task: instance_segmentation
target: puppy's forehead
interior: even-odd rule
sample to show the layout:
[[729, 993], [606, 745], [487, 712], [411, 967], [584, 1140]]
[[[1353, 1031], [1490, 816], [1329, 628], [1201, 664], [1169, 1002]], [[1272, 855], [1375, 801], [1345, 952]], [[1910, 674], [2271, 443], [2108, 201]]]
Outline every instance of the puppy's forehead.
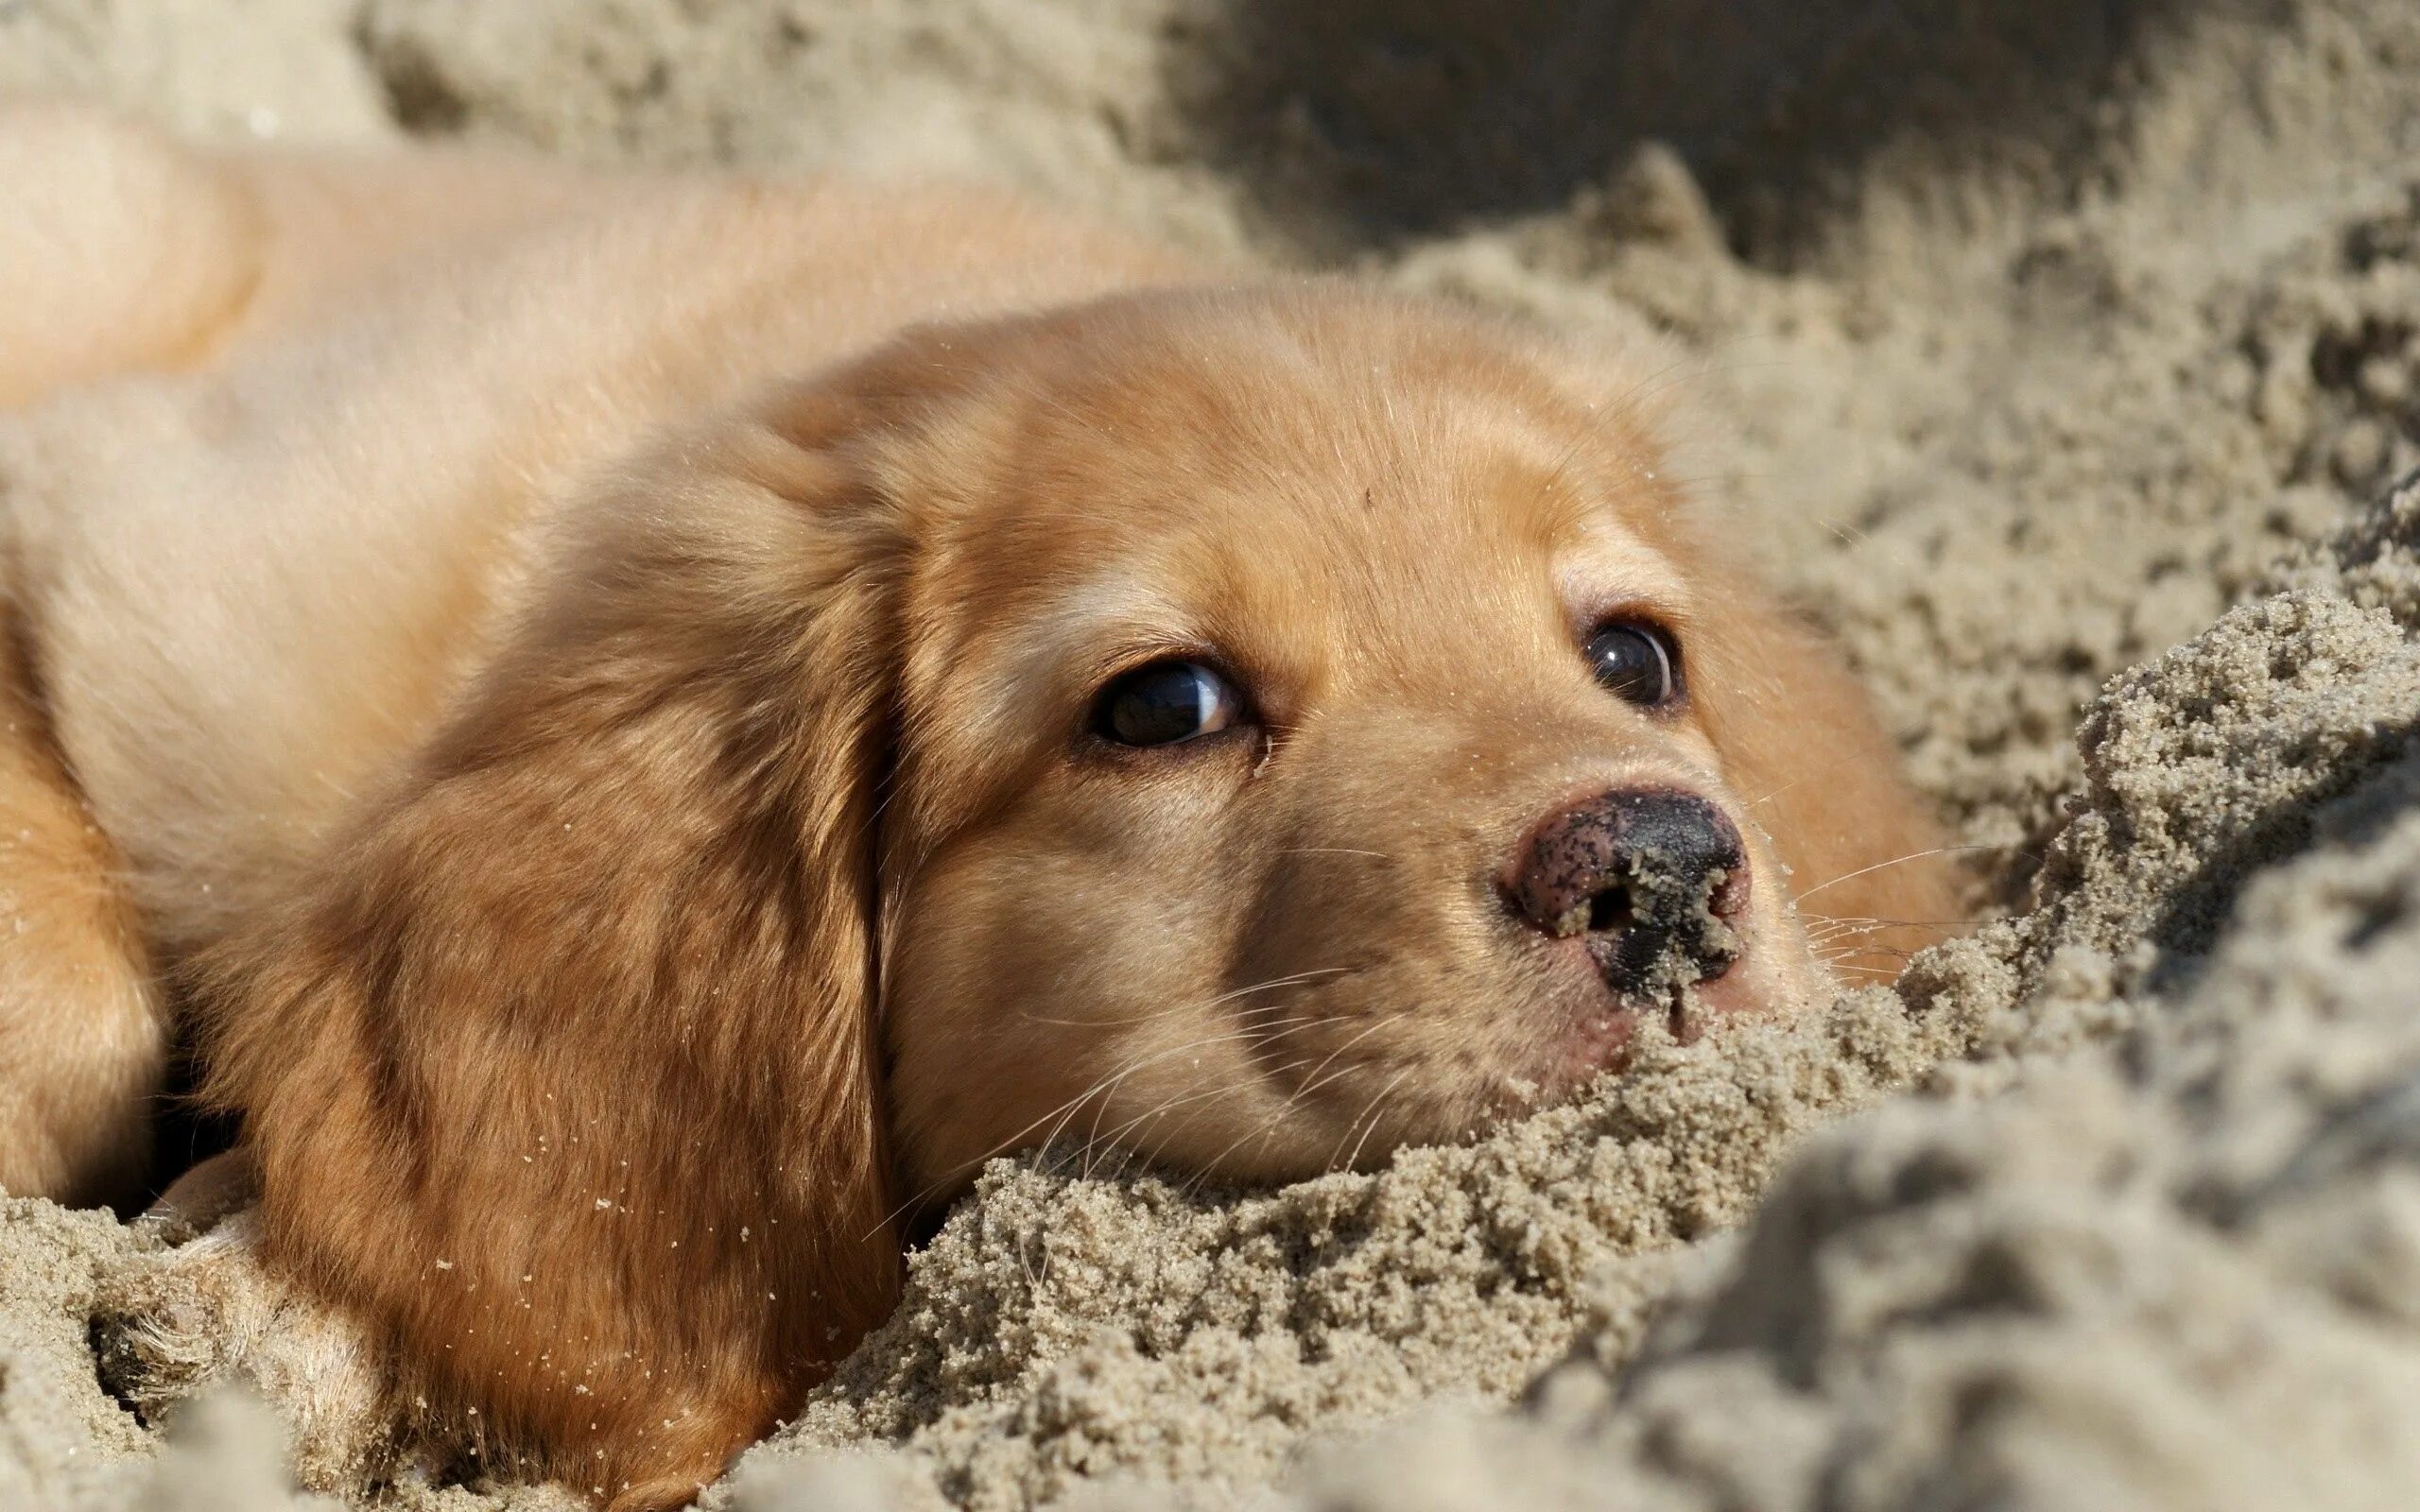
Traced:
[[1554, 350], [1512, 327], [1377, 301], [1224, 305], [1140, 313], [1031, 382], [1000, 442], [999, 474], [955, 530], [966, 574], [1046, 593], [1070, 611], [1132, 597], [1102, 576], [1159, 563], [1161, 576], [1236, 598], [1272, 591], [1341, 608], [1358, 596], [1396, 610], [1423, 587], [1458, 599], [1540, 550], [1651, 564], [1654, 517], [1668, 507], [1651, 435], [1610, 383], [1557, 369]]
[[1189, 310], [1135, 323], [1023, 387], [1013, 416], [996, 418], [989, 480], [943, 529], [948, 543], [927, 582], [927, 600], [944, 619], [935, 673], [981, 682], [971, 707], [1011, 725], [1042, 687], [1085, 686], [1154, 650], [1217, 649], [1277, 681], [1436, 680], [1468, 662], [1568, 657], [1569, 619], [1611, 603], [1685, 606], [1687, 584], [1659, 538], [1669, 500], [1648, 427], [1608, 392], [1554, 367], [1552, 350], [1483, 319], [1444, 318], [1382, 303], [1339, 311]]

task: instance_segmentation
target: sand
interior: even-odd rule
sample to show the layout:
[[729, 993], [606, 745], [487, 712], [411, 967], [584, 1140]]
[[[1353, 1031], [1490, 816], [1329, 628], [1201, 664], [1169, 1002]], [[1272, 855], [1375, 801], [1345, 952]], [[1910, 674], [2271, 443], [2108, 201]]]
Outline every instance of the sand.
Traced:
[[[707, 1503], [742, 1509], [1081, 1506], [1323, 1508], [2407, 1507], [2420, 1502], [2420, 10], [2403, 0], [1557, 5], [1523, 0], [1287, 6], [1255, 0], [524, 0], [20, 1], [0, 4], [0, 83], [111, 97], [199, 132], [318, 140], [469, 134], [594, 160], [948, 170], [1019, 184], [1216, 254], [1272, 266], [1322, 265], [1528, 309], [1574, 328], [1650, 320], [1683, 344], [1695, 473], [1859, 662], [1978, 864], [1976, 917], [1955, 940], [1803, 1022], [1647, 1047], [1619, 1080], [1477, 1143], [1272, 1193], [1201, 1193], [1141, 1173], [1003, 1161], [912, 1263], [908, 1299], [792, 1424], [745, 1456]], [[561, 1494], [416, 1454], [295, 1346], [331, 1327], [206, 1248], [38, 1202], [0, 1201], [0, 1505], [274, 1507], [291, 1473], [349, 1501], [419, 1507], [560, 1506]]]

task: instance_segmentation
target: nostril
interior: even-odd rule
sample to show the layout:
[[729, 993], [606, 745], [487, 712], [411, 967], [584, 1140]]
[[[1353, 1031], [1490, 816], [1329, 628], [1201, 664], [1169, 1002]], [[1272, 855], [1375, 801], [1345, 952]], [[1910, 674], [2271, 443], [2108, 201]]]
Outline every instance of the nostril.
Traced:
[[1618, 885], [1599, 891], [1591, 898], [1586, 927], [1588, 933], [1606, 933], [1630, 927], [1638, 920], [1631, 890], [1627, 885]]
[[1745, 906], [1749, 882], [1748, 859], [1737, 830], [1715, 804], [1695, 794], [1645, 788], [1604, 793], [1551, 815], [1532, 831], [1505, 886], [1510, 900], [1533, 926], [1556, 939], [1582, 936], [1606, 982], [1626, 995], [1720, 977], [1738, 958], [1742, 941], [1730, 923]]

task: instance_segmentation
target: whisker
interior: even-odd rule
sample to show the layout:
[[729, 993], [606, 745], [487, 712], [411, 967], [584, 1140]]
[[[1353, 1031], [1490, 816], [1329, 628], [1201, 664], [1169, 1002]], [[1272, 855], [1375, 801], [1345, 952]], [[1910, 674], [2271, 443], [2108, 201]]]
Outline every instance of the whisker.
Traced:
[[[1248, 1141], [1256, 1136], [1265, 1140], [1272, 1131], [1273, 1125], [1290, 1109], [1294, 1098], [1289, 1096], [1286, 1104], [1262, 1126], [1238, 1136], [1216, 1154], [1181, 1186], [1180, 1191], [1189, 1198], [1200, 1192], [1213, 1177], [1217, 1167], [1231, 1154]], [[1280, 1071], [1292, 1071], [1308, 1062], [1308, 1057], [1283, 1067]]]
[[1812, 517], [1816, 524], [1852, 550], [1870, 547], [1880, 553], [1895, 567], [1913, 570], [1916, 566], [1914, 558], [1905, 546], [1879, 541], [1871, 531], [1829, 518]]
[[[1288, 1115], [1309, 1094], [1351, 1073], [1355, 1068], [1349, 1064], [1322, 1078], [1320, 1073], [1338, 1057], [1386, 1024], [1388, 1021], [1382, 1018], [1375, 1020], [1360, 1032], [1338, 1046], [1320, 1061], [1309, 1075], [1284, 1101], [1269, 1122], [1272, 1124]], [[1190, 1195], [1206, 1186], [1212, 1172], [1206, 1167], [1183, 1189]], [[1255, 1133], [1265, 1138], [1268, 1130], [1264, 1128], [1239, 1137], [1219, 1152], [1213, 1160], [1221, 1160]], [[1296, 1069], [1305, 1062], [1298, 1061], [1284, 1069]]]
[[[1117, 1144], [1129, 1131], [1147, 1121], [1163, 1117], [1173, 1108], [1218, 1096], [1231, 1095], [1246, 1087], [1244, 1083], [1223, 1083], [1204, 1091], [1165, 1100], [1151, 1108], [1128, 1120], [1104, 1137], [1113, 1147]], [[1094, 1146], [1088, 1142], [1086, 1151], [1087, 1164], [1083, 1174], [1088, 1178], [1091, 1173], [1089, 1160]], [[1310, 1062], [1306, 1057], [1279, 1070], [1292, 1070]], [[1156, 1158], [1156, 1146], [1150, 1157]]]
[[[959, 1165], [949, 1174], [952, 1177], [1025, 1143], [1035, 1129], [1048, 1123], [1048, 1130], [1036, 1143], [1044, 1148], [1056, 1142], [1087, 1101], [1109, 1091], [1132, 1074], [1174, 1057], [1224, 1043], [1249, 1040], [1267, 1044], [1303, 1030], [1341, 1020], [1341, 1016], [1326, 1015], [1279, 1022], [1288, 1026], [1271, 1030], [1256, 1025], [1233, 1032], [1193, 1040], [1151, 1053], [1101, 1078], [1077, 1095], [1050, 1108], [974, 1159]], [[1179, 1004], [1129, 1022], [1146, 1022], [1185, 1009], [1199, 1011], [1252, 992], [1361, 969], [1343, 967], [1307, 971], [1225, 993], [1206, 1004]], [[884, 1217], [883, 1224], [890, 1223], [941, 1190], [943, 1182], [934, 1182], [916, 1192]], [[1340, 1052], [1386, 1022], [1382, 1018], [1337, 1051]], [[1077, 1021], [1075, 1027], [1093, 1026]]]
[[1184, 1000], [1137, 1015], [1115, 1019], [1088, 1020], [1070, 1020], [1047, 1018], [1028, 1013], [1020, 1013], [1028, 1022], [1078, 1028], [1121, 1026], [1153, 1022], [1182, 1013], [1203, 1011], [1255, 992], [1289, 986], [1304, 985], [1320, 976], [1353, 972], [1360, 968], [1340, 967], [1311, 970], [1237, 988], [1206, 1001]]
[[1953, 932], [1949, 927], [1904, 924], [1893, 921], [1870, 924], [1851, 924], [1822, 930], [1807, 930], [1805, 935], [1811, 945], [1836, 945], [1845, 941], [1855, 941], [1906, 929], [1917, 929], [1945, 937]]
[[[1046, 1123], [1051, 1126], [1034, 1145], [1045, 1148], [1053, 1143], [1088, 1100], [1106, 1091], [1130, 1075], [1169, 1057], [1202, 1048], [1208, 1044], [1247, 1036], [1230, 1035], [1184, 1042], [1141, 1058], [1098, 1080], [1081, 1091], [1042, 1114], [980, 1155], [955, 1167], [944, 1181], [1023, 1144], [1033, 1130]], [[930, 1183], [906, 1200], [886, 1216], [882, 1223], [891, 1223], [911, 1208], [941, 1191], [942, 1182]], [[878, 1225], [864, 1237], [870, 1238], [882, 1226]]]
[[1336, 1047], [1322, 1062], [1295, 1095], [1303, 1097], [1352, 1071], [1351, 1065], [1340, 1068], [1323, 1079], [1319, 1079], [1319, 1071], [1323, 1069], [1338, 1057], [1387, 1024], [1389, 1021], [1382, 1017], [1374, 1019], [1373, 1022], [1354, 1037]]
[[1618, 404], [1634, 411], [1647, 401], [1670, 388], [1720, 375], [1783, 369], [1789, 364], [1779, 360], [1720, 363], [1708, 360], [1724, 347], [1719, 342], [1704, 351], [1676, 358], [1632, 387]]
[[1835, 951], [1842, 955], [1856, 955], [1860, 951], [1897, 951], [1907, 954], [1907, 946], [1893, 946], [1858, 934], [1838, 934], [1828, 938], [1811, 938], [1806, 944], [1816, 951]]
[[1967, 844], [1938, 847], [1889, 859], [1828, 880], [1796, 895], [1792, 901], [1794, 904], [1829, 888], [1888, 868], [1940, 855], [1965, 851], [2008, 850], [2012, 848], [1992, 844]]
[[1356, 1166], [1361, 1150], [1379, 1125], [1387, 1102], [1405, 1080], [1417, 1067], [1409, 1067], [1382, 1091], [1379, 1107], [1373, 1110], [1367, 1127], [1344, 1160], [1344, 1167], [1349, 1170]]
[[1745, 805], [1745, 810], [1750, 811], [1768, 803], [1805, 784], [1810, 779], [1802, 777], [1769, 792], [1765, 795]]
[[[1132, 1061], [1063, 1106], [1066, 1110], [1039, 1143], [1046, 1147], [1056, 1141], [1085, 1102], [1114, 1090], [1116, 1085], [1136, 1073], [1180, 1056], [1186, 1055], [1216, 1045], [1256, 1037], [1251, 1030], [1196, 1039], [1146, 1055]], [[1100, 1113], [1096, 1111], [1096, 1128]]]
[[1876, 945], [1852, 945], [1838, 948], [1830, 953], [1819, 956], [1827, 966], [1860, 957], [1877, 955], [1894, 958], [1904, 962], [1912, 959], [1919, 952], [1902, 948]]
[[[1410, 1075], [1419, 1069], [1419, 1062], [1415, 1061], [1407, 1066], [1379, 1091], [1345, 1129], [1345, 1135], [1339, 1138], [1338, 1148], [1341, 1149], [1343, 1137], [1349, 1137], [1367, 1118], [1370, 1122], [1369, 1127], [1354, 1145], [1353, 1154], [1345, 1162], [1345, 1168], [1350, 1168], [1352, 1159], [1357, 1159], [1361, 1147], [1377, 1125], [1377, 1114], [1383, 1102]], [[1326, 1168], [1332, 1171], [1338, 1169], [1333, 1150]]]
[[[1342, 1021], [1340, 1015], [1325, 1015], [1303, 1020], [1281, 1031], [1269, 1034], [1248, 1032], [1198, 1039], [1139, 1059], [1110, 1077], [1102, 1080], [1064, 1107], [1068, 1109], [1039, 1143], [1046, 1147], [1054, 1143], [1085, 1100], [1114, 1091], [1116, 1084], [1134, 1072], [1169, 1057], [1237, 1040], [1255, 1039], [1265, 1043], [1303, 1030]], [[1087, 1143], [1098, 1135], [1098, 1119], [1106, 1113], [1106, 1101], [1096, 1110], [1094, 1130]]]

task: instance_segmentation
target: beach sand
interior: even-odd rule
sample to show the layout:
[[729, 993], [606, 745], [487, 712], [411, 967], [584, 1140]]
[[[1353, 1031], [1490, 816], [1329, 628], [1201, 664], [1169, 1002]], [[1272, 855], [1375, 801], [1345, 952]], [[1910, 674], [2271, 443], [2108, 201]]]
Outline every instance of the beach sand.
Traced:
[[[1328, 266], [1527, 310], [1574, 330], [1650, 322], [1681, 347], [1691, 475], [1858, 661], [1975, 862], [1975, 913], [1893, 987], [1855, 985], [1825, 1012], [1681, 1045], [1652, 1039], [1622, 1076], [1482, 1140], [1271, 1193], [1220, 1193], [1051, 1158], [997, 1163], [911, 1264], [908, 1299], [789, 1426], [744, 1455], [706, 1504], [751, 1509], [1080, 1506], [1361, 1508], [2412, 1507], [2420, 1499], [2420, 484], [2397, 486], [2420, 462], [2420, 10], [2406, 0], [2011, 0], [1275, 5], [1269, 0], [522, 0], [22, 1], [0, 5], [0, 84], [112, 99], [201, 134], [341, 144], [466, 135], [598, 161], [947, 173], [1006, 181], [1251, 266]], [[290, 1345], [330, 1322], [161, 1235], [36, 1201], [0, 1200], [0, 1505], [185, 1509], [283, 1506], [290, 1474], [346, 1501], [453, 1511], [570, 1505], [564, 1493], [389, 1439]], [[129, 1339], [106, 1323], [133, 1314], [174, 1324]]]

